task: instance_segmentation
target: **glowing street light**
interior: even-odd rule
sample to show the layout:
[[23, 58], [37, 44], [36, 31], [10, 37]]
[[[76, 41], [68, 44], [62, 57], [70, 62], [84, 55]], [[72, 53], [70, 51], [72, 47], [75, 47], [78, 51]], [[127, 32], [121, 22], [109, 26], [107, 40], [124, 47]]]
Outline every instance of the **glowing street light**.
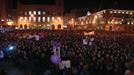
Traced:
[[8, 22], [6, 23], [11, 26], [12, 24], [13, 26], [13, 21]]

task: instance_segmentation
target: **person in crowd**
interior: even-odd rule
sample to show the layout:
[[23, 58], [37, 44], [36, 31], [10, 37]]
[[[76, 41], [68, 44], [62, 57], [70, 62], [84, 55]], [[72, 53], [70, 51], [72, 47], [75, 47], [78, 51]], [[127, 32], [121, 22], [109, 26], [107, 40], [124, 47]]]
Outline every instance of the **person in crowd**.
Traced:
[[[97, 31], [92, 35], [86, 36], [83, 34], [85, 30], [81, 31], [77, 30], [71, 31], [62, 30], [64, 31], [54, 31], [56, 32], [50, 31], [27, 31], [23, 32], [23, 31], [10, 32], [2, 35], [1, 39], [0, 37], [1, 48], [4, 49], [10, 44], [15, 43], [16, 47], [13, 52], [9, 54], [4, 51], [5, 55], [4, 55], [6, 59], [12, 59], [14, 62], [15, 66], [19, 67], [21, 70], [25, 72], [25, 74], [23, 75], [27, 75], [32, 72], [34, 72], [31, 74], [38, 75], [53, 75], [57, 74], [62, 75], [124, 75], [126, 69], [125, 64], [125, 63], [129, 62], [134, 59], [134, 34], [132, 33], [118, 32]], [[71, 64], [71, 68], [70, 69], [66, 68], [64, 70], [60, 70], [59, 67], [51, 62], [50, 57], [54, 54], [53, 49], [51, 42], [51, 41], [55, 40], [59, 42], [57, 43], [60, 43], [60, 49], [59, 55], [60, 53], [61, 60], [70, 60]], [[82, 43], [84, 38], [85, 39], [86, 45]], [[34, 37], [34, 35], [38, 36], [38, 39]], [[41, 40], [40, 38], [41, 35]]]

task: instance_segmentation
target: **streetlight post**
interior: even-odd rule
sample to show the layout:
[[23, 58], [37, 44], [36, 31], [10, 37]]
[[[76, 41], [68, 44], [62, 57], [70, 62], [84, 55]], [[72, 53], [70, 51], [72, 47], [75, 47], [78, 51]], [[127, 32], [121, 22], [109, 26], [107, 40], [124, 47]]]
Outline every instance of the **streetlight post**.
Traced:
[[73, 26], [71, 26], [73, 30], [75, 23], [75, 21], [72, 17], [71, 21], [71, 25]]

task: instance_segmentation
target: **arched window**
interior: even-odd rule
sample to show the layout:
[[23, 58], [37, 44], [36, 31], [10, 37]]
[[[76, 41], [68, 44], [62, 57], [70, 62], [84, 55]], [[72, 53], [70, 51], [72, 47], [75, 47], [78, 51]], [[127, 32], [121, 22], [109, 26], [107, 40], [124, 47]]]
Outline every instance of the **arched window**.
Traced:
[[58, 29], [61, 29], [61, 25], [59, 23], [58, 25]]
[[25, 23], [24, 28], [25, 29], [27, 29], [27, 25]]
[[55, 29], [55, 25], [52, 25], [52, 29]]
[[22, 23], [20, 26], [20, 29], [24, 28], [23, 27]]

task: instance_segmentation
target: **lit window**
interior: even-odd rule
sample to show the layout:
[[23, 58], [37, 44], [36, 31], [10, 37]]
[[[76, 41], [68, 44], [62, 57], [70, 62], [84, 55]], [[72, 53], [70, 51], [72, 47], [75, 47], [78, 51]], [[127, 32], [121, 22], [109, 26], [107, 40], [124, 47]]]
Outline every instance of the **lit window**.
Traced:
[[116, 24], [118, 24], [118, 21], [113, 22]]
[[50, 17], [47, 17], [47, 21], [50, 22]]
[[110, 13], [113, 13], [113, 11], [110, 11]]
[[121, 20], [124, 21], [124, 19]]
[[111, 25], [112, 24], [115, 22], [111, 21]]
[[31, 19], [33, 18], [29, 17], [29, 21], [33, 20]]
[[115, 10], [114, 13], [117, 13]]
[[55, 18], [53, 16], [52, 18], [52, 22], [55, 22]]
[[88, 21], [86, 21], [86, 24], [88, 24]]
[[108, 25], [109, 24], [112, 22], [108, 21]]
[[33, 18], [34, 22], [36, 22], [36, 17]]
[[36, 11], [34, 11], [33, 14], [36, 15]]
[[45, 22], [45, 17], [41, 18], [43, 19], [43, 22]]
[[130, 23], [131, 22], [126, 23], [129, 25]]
[[38, 17], [38, 22], [40, 22], [41, 21], [41, 17]]
[[81, 21], [81, 25], [84, 25], [83, 21], [82, 23]]
[[41, 13], [42, 12], [38, 11], [38, 15], [41, 15]]
[[127, 10], [126, 14], [130, 13], [128, 12]]
[[34, 16], [32, 13], [31, 15], [32, 19]]
[[27, 18], [27, 17], [25, 17], [24, 19], [26, 22]]
[[25, 10], [25, 15], [27, 15], [27, 12]]
[[20, 20], [24, 19], [22, 18], [24, 17], [20, 17]]
[[45, 11], [43, 11], [43, 15], [45, 15]]
[[50, 24], [47, 24], [47, 28], [50, 29]]
[[29, 11], [29, 15], [33, 14], [31, 13], [33, 12]]
[[119, 10], [118, 13], [121, 13]]
[[60, 23], [61, 21], [61, 17], [59, 17], [57, 18]]
[[124, 11], [121, 13], [124, 14]]
[[134, 13], [130, 12], [130, 16], [131, 15]]

